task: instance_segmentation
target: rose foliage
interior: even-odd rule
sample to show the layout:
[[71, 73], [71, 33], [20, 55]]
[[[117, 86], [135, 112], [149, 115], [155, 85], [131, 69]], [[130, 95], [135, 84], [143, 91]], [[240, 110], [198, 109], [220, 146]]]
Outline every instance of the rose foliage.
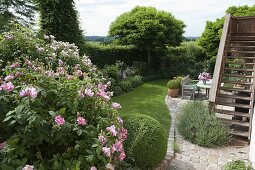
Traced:
[[24, 28], [16, 28], [15, 31], [8, 32], [0, 36], [0, 55], [2, 62], [0, 76], [0, 169], [19, 169], [28, 167], [38, 169], [113, 169], [126, 157], [122, 143], [127, 137], [127, 130], [123, 128], [123, 122], [118, 113], [119, 104], [111, 102], [112, 93], [107, 90], [110, 85], [102, 75], [86, 56], [80, 57], [78, 48], [73, 44], [55, 41], [53, 36], [45, 36], [41, 39], [33, 32]]

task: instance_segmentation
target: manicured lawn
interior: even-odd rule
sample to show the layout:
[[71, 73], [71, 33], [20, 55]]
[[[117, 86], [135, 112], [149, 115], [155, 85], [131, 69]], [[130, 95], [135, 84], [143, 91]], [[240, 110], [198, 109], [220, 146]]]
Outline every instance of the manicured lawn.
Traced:
[[121, 114], [138, 113], [149, 115], [159, 121], [162, 125], [166, 132], [168, 132], [170, 127], [170, 114], [168, 109], [166, 105], [165, 104], [165, 97], [167, 93], [167, 89], [166, 84], [167, 84], [167, 80], [154, 80], [156, 81], [147, 82], [136, 88], [134, 90], [119, 96], [113, 98], [114, 101], [118, 102], [122, 105], [122, 109], [120, 111]]

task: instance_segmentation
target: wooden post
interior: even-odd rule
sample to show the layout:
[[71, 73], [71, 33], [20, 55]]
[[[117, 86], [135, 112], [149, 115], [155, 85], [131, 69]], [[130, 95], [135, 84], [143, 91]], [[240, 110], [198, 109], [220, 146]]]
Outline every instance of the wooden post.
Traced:
[[208, 101], [214, 103], [215, 103], [217, 90], [219, 85], [219, 78], [222, 66], [222, 65], [224, 54], [226, 42], [229, 30], [231, 18], [231, 16], [229, 13], [227, 16], [226, 14], [224, 25], [222, 34], [221, 39], [219, 46], [216, 62], [213, 77], [212, 86], [210, 90], [209, 97]]

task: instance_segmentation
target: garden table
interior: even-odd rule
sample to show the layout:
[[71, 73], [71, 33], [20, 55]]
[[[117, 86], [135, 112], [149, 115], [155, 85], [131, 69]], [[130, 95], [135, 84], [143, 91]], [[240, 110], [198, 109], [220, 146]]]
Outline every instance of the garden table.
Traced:
[[209, 92], [212, 85], [212, 79], [208, 80], [210, 81], [206, 81], [205, 85], [203, 82], [204, 81], [200, 81], [196, 84], [199, 89], [198, 88], [199, 94], [200, 96], [200, 88], [202, 88], [206, 90], [206, 96], [209, 97]]

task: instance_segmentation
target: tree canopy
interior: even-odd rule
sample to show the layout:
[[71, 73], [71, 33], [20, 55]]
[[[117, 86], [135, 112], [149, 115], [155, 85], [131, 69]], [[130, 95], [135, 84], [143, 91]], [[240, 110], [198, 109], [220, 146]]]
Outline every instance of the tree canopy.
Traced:
[[115, 37], [115, 42], [119, 44], [126, 45], [135, 45], [142, 48], [146, 49], [148, 53], [148, 65], [151, 66], [151, 50], [157, 47], [163, 47], [167, 45], [174, 46], [178, 45], [182, 42], [183, 38], [182, 34], [184, 33], [184, 29], [185, 25], [182, 21], [175, 18], [170, 12], [160, 11], [153, 7], [145, 7], [137, 6], [129, 12], [124, 13], [117, 17], [115, 21], [110, 25], [109, 35]]
[[0, 0], [0, 32], [2, 32], [9, 23], [13, 20], [13, 21], [17, 21], [20, 23], [27, 25], [33, 23], [36, 9], [35, 0]]
[[[207, 55], [210, 58], [218, 54], [217, 53], [217, 52], [220, 41], [221, 36], [224, 23], [224, 17], [216, 19], [216, 21], [207, 21], [205, 29], [201, 36], [198, 40], [198, 44], [205, 48]], [[230, 7], [226, 10], [226, 14], [230, 14], [234, 16], [255, 16], [255, 5], [254, 5], [250, 7], [246, 5], [244, 6], [237, 6], [239, 7], [234, 6]]]
[[78, 13], [75, 8], [74, 0], [38, 0], [39, 2], [40, 18], [40, 24], [42, 32], [46, 34], [54, 35], [55, 36], [57, 40], [73, 43], [74, 43], [81, 48], [82, 48], [84, 41], [82, 31], [79, 26]]

